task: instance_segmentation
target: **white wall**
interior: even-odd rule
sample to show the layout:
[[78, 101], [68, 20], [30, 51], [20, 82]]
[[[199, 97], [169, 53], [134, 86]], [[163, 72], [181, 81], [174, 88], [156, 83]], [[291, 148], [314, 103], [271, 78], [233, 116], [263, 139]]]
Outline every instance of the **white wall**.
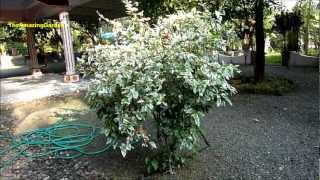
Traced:
[[218, 59], [219, 62], [222, 62], [226, 64], [240, 64], [238, 65], [244, 64], [248, 64], [248, 65], [252, 63], [251, 60], [251, 51], [246, 51], [248, 52], [244, 52], [243, 55], [237, 56], [230, 56], [219, 54]]
[[25, 63], [25, 59], [24, 56], [14, 56], [4, 55], [0, 55], [0, 64], [1, 68], [5, 68], [17, 66], [26, 65]]

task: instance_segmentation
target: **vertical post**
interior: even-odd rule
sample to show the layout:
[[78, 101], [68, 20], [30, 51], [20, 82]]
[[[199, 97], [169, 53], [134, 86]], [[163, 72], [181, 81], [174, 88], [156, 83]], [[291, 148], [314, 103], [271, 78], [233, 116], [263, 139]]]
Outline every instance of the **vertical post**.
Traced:
[[61, 12], [59, 15], [59, 17], [61, 25], [61, 32], [63, 43], [64, 49], [64, 53], [66, 68], [66, 73], [64, 77], [64, 81], [67, 82], [75, 82], [79, 81], [79, 75], [76, 74], [75, 69], [75, 60], [74, 56], [72, 40], [70, 27], [69, 14], [68, 12]]
[[255, 32], [256, 38], [256, 53], [255, 70], [254, 68], [255, 76], [255, 82], [260, 82], [264, 80], [265, 64], [265, 51], [264, 53], [265, 45], [264, 29], [263, 24], [263, 19], [264, 11], [263, 13], [264, 7], [264, 0], [256, 0], [256, 5], [255, 3], [256, 11], [255, 9], [256, 27], [256, 34]]
[[28, 28], [27, 26], [26, 30], [27, 36], [27, 42], [28, 50], [30, 58], [30, 67], [32, 75], [37, 76], [38, 76], [42, 75], [38, 62], [36, 50], [35, 45], [34, 29], [32, 28]]

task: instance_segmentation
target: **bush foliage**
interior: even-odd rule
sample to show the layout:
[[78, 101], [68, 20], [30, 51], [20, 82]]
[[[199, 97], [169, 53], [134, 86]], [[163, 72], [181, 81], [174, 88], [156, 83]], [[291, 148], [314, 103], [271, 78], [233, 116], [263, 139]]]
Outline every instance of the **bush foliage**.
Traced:
[[[118, 21], [102, 18], [112, 24], [115, 42], [110, 45], [98, 46], [88, 51], [87, 56], [83, 57], [81, 70], [85, 75], [94, 77], [87, 96], [88, 102], [92, 108], [96, 110], [99, 118], [105, 122], [105, 134], [111, 141], [115, 142], [114, 149], [120, 149], [123, 157], [138, 144], [151, 149], [153, 153], [146, 158], [146, 163], [148, 172], [172, 170], [184, 164], [186, 155], [182, 152], [194, 151], [197, 143], [201, 119], [210, 108], [215, 105], [219, 106], [227, 103], [231, 104], [229, 97], [237, 92], [228, 82], [238, 70], [235, 66], [231, 65], [218, 64], [215, 60], [214, 52], [220, 49], [223, 44], [220, 34], [220, 19], [212, 19], [208, 11], [198, 11], [194, 9], [188, 12], [181, 11], [175, 14], [160, 18], [156, 24], [152, 26], [148, 23], [148, 18], [144, 17], [142, 12], [138, 12], [137, 8], [128, 1], [124, 1], [130, 18], [130, 22], [125, 25]], [[157, 137], [151, 136], [153, 130], [146, 127], [148, 120], [156, 124]]]

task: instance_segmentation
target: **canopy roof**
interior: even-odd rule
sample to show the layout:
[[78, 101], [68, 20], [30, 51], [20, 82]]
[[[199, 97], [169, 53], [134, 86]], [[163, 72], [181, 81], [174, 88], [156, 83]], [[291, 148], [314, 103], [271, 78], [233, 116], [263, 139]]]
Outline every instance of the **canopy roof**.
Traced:
[[125, 15], [125, 10], [124, 6], [120, 0], [0, 0], [0, 21], [13, 21], [24, 22], [33, 21], [45, 18], [57, 18], [59, 13], [63, 11], [69, 11], [71, 19], [77, 20], [85, 18], [86, 19], [97, 19], [98, 17], [96, 13], [97, 10], [105, 16], [112, 19], [121, 17]]
[[58, 0], [54, 1], [56, 3], [54, 5], [52, 0], [50, 4], [50, 2], [46, 2], [49, 0], [0, 0], [0, 21], [30, 21], [54, 15], [68, 8], [69, 4], [68, 0]]
[[125, 11], [126, 12], [124, 4], [119, 0], [73, 0], [72, 3], [72, 8], [70, 12], [70, 19], [74, 20], [89, 19], [87, 18], [97, 20], [98, 16], [96, 12], [97, 10], [106, 17], [112, 19], [118, 18], [122, 17], [126, 15]]

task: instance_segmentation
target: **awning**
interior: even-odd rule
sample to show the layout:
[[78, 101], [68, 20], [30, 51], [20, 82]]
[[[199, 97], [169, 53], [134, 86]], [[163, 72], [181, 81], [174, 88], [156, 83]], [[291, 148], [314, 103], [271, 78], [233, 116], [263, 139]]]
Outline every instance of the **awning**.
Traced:
[[68, 9], [69, 7], [69, 1], [67, 0], [13, 0], [0, 0], [0, 21], [13, 21], [26, 22], [44, 18], [52, 16]]
[[60, 12], [64, 11], [68, 11], [70, 15], [70, 19], [75, 20], [88, 19], [97, 20], [98, 18], [96, 11], [98, 11], [106, 17], [113, 19], [125, 16], [125, 9], [123, 3], [119, 0], [0, 0], [0, 21], [6, 21], [27, 22], [34, 21], [45, 18], [52, 18], [57, 19]]

